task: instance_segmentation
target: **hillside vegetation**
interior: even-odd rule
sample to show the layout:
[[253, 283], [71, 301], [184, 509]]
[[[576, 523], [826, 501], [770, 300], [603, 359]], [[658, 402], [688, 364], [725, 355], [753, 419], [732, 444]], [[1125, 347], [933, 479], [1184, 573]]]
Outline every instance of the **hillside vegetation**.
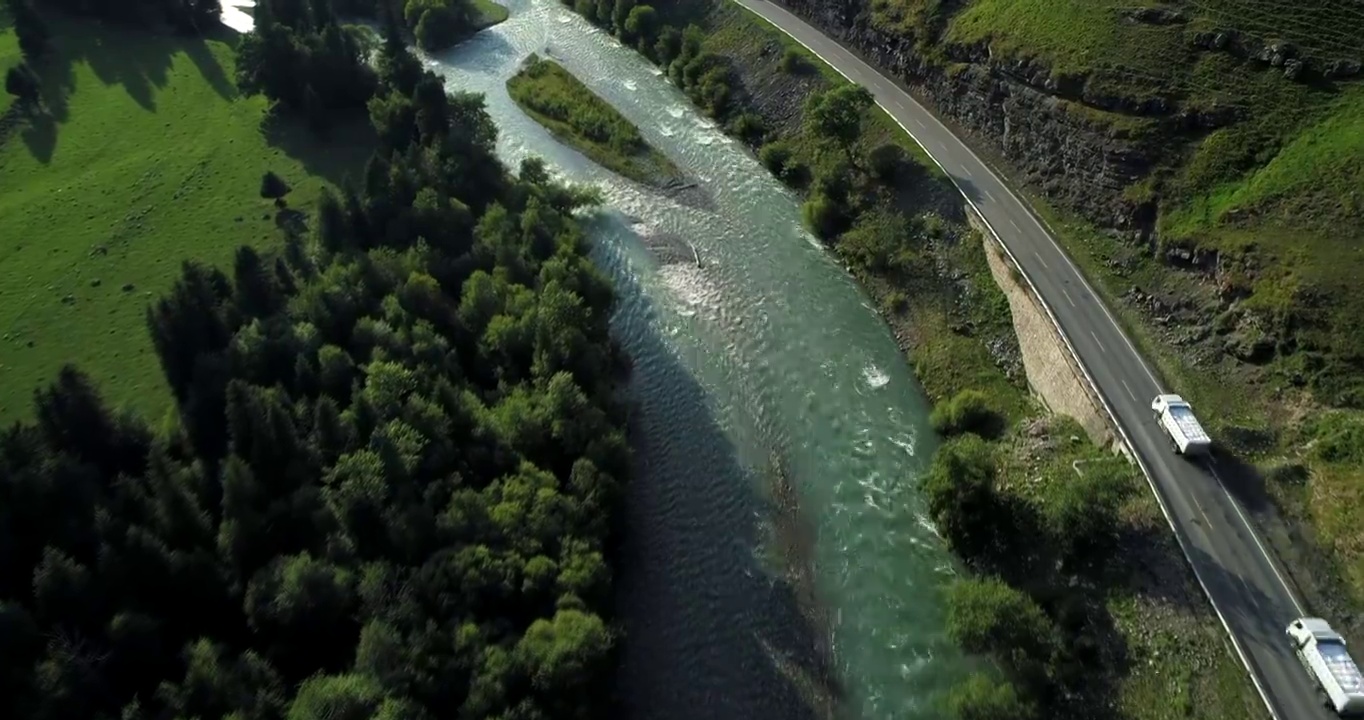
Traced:
[[[1193, 398], [1226, 448], [1265, 468], [1268, 489], [1310, 542], [1329, 550], [1320, 562], [1287, 557], [1308, 594], [1329, 606], [1330, 596], [1364, 595], [1364, 456], [1341, 450], [1364, 436], [1364, 292], [1364, 158], [1364, 5], [1354, 0], [1305, 0], [1288, 4], [1266, 0], [963, 0], [868, 0], [872, 22], [883, 30], [913, 37], [924, 56], [947, 67], [988, 47], [993, 67], [1015, 68], [1075, 102], [1100, 126], [1136, 136], [1157, 162], [1149, 177], [1122, 191], [1135, 216], [1151, 217], [1156, 243], [1149, 247], [1112, 237], [1043, 202], [1038, 207], [1179, 391]], [[1346, 580], [1344, 588], [1332, 588], [1333, 576]]]
[[[0, 147], [0, 258], [7, 279], [0, 288], [0, 424], [29, 413], [31, 391], [50, 380], [53, 367], [65, 362], [77, 363], [95, 378], [107, 400], [156, 418], [171, 399], [155, 365], [144, 327], [147, 298], [169, 288], [183, 258], [224, 264], [240, 244], [268, 247], [278, 244], [274, 208], [256, 194], [262, 172], [274, 170], [294, 186], [290, 201], [308, 207], [322, 187], [337, 183], [346, 169], [358, 173], [368, 148], [364, 133], [342, 132], [341, 142], [327, 149], [300, 126], [285, 121], [262, 131], [265, 98], [242, 98], [233, 83], [236, 56], [229, 39], [189, 39], [54, 15], [48, 18], [53, 47], [35, 64], [42, 79], [44, 110], [9, 129]], [[0, 56], [8, 45], [8, 34], [0, 36]]]
[[667, 157], [642, 138], [637, 127], [558, 63], [532, 54], [506, 84], [509, 94], [521, 109], [546, 128], [557, 138], [609, 169], [642, 184], [658, 187], [681, 181], [681, 172]]

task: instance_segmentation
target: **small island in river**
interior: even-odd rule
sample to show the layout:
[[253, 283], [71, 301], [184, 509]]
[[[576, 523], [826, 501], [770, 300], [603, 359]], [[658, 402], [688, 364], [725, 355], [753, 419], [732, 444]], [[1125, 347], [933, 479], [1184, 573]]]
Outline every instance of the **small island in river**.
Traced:
[[558, 63], [532, 53], [517, 73], [507, 81], [508, 91], [516, 104], [557, 138], [606, 168], [638, 183], [661, 190], [683, 190], [689, 183], [680, 169], [659, 151], [643, 139], [637, 127]]

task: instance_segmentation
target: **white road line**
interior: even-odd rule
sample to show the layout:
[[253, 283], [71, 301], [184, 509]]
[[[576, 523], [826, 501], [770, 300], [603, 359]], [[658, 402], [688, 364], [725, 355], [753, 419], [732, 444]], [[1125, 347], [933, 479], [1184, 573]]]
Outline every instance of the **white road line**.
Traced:
[[911, 117], [912, 122], [921, 130], [926, 129], [923, 123], [916, 117]]
[[1034, 250], [1034, 255], [1041, 264], [1045, 268], [1049, 270], [1050, 268], [1046, 261], [1042, 257], [1042, 256]]
[[1212, 529], [1212, 523], [1206, 512], [1194, 494], [1190, 493], [1189, 496], [1198, 511], [1202, 517], [1204, 522], [1205, 533], [1211, 533]]
[[1065, 297], [1068, 302], [1072, 307], [1076, 307], [1076, 304], [1071, 297], [1067, 291], [1063, 288], [1061, 288], [1061, 291]]
[[1021, 228], [1010, 218], [1008, 218], [1008, 221], [1015, 231], [1021, 233]]
[[963, 173], [969, 178], [973, 178], [973, 175], [967, 165], [964, 164], [960, 166]]
[[1305, 611], [1292, 589], [1280, 571], [1277, 565], [1262, 543], [1257, 532], [1241, 509], [1240, 504], [1227, 488], [1213, 466], [1215, 462], [1208, 464], [1208, 470], [1217, 481], [1218, 486], [1226, 496], [1239, 518], [1244, 525], [1267, 563], [1270, 567], [1286, 594], [1293, 604], [1298, 616], [1303, 616]]
[[996, 203], [995, 199], [989, 191], [983, 188], [982, 187], [982, 191], [985, 197], [989, 199], [991, 203]]
[[1091, 330], [1090, 332], [1091, 336], [1098, 345], [1100, 350], [1106, 354], [1106, 349], [1095, 333]]
[[1122, 383], [1127, 392], [1134, 402], [1137, 402], [1137, 398], [1128, 384], [1125, 380], [1122, 380]]

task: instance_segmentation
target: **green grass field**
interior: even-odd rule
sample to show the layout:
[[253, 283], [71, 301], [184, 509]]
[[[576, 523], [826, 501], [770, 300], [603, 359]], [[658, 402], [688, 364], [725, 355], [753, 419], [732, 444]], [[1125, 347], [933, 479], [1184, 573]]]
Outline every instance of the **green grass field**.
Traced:
[[681, 180], [681, 172], [669, 159], [643, 139], [634, 125], [568, 71], [555, 62], [532, 55], [523, 66], [506, 84], [511, 97], [522, 110], [546, 128], [557, 138], [613, 172], [646, 185], [660, 187]]
[[234, 55], [231, 38], [200, 42], [53, 18], [54, 52], [40, 67], [49, 115], [33, 119], [0, 145], [0, 260], [6, 276], [0, 287], [0, 424], [29, 414], [32, 390], [51, 379], [61, 364], [74, 361], [100, 381], [109, 400], [156, 419], [171, 402], [144, 324], [145, 307], [171, 284], [183, 259], [226, 264], [237, 245], [278, 243], [273, 207], [258, 195], [261, 174], [272, 169], [293, 185], [292, 206], [309, 205], [324, 184], [337, 183], [348, 168], [358, 169], [370, 149], [358, 129], [354, 143], [338, 137], [324, 148], [304, 131], [285, 126], [261, 130], [265, 99], [239, 97], [232, 82]]

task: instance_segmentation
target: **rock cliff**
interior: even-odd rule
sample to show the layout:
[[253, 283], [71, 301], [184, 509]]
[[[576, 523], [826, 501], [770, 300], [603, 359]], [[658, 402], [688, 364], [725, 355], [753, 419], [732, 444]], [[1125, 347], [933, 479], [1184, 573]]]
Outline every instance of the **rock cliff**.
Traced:
[[866, 0], [782, 0], [781, 4], [856, 51], [866, 59], [901, 80], [947, 119], [991, 152], [1003, 157], [1024, 181], [1061, 206], [1075, 210], [1094, 223], [1106, 227], [1147, 231], [1153, 218], [1153, 208], [1125, 199], [1123, 190], [1145, 178], [1159, 158], [1159, 149], [1153, 146], [1159, 133], [1133, 133], [1102, 113], [1117, 111], [1140, 123], [1216, 125], [1221, 118], [1187, 117], [1174, 112], [1173, 105], [1159, 98], [1136, 101], [1125, 98], [1088, 96], [1084, 82], [1053, 77], [1047, 69], [1025, 61], [1002, 62], [993, 58], [985, 45], [947, 47], [950, 63], [926, 60], [915, 48], [913, 38], [890, 34], [873, 26]]

